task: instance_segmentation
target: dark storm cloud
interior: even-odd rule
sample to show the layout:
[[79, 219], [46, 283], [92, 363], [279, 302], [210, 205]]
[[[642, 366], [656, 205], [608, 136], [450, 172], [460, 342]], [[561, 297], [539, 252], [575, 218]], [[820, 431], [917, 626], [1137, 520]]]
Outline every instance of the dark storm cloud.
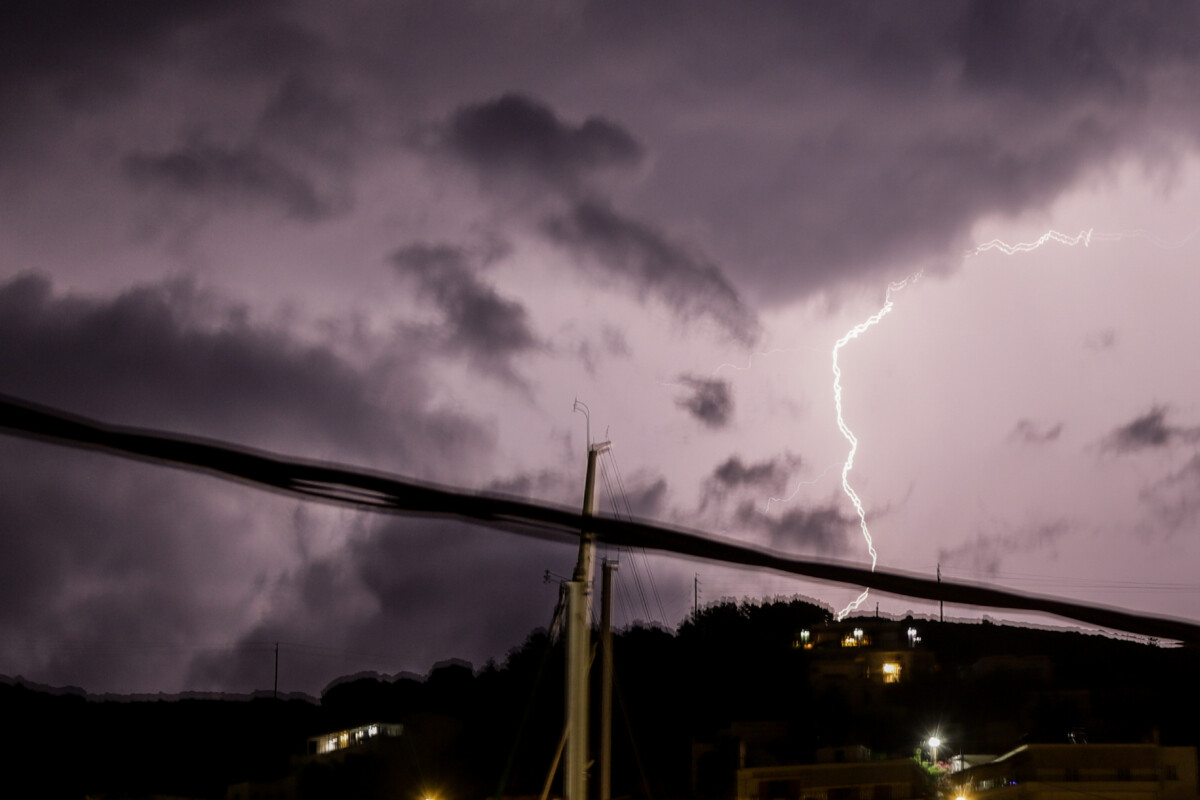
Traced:
[[618, 5], [591, 19], [628, 62], [651, 65], [662, 93], [696, 94], [705, 110], [689, 108], [684, 117], [700, 121], [668, 143], [631, 119], [631, 125], [655, 153], [655, 183], [646, 202], [663, 219], [704, 219], [722, 260], [739, 266], [739, 282], [768, 304], [866, 276], [885, 281], [899, 262], [954, 266], [974, 220], [1046, 205], [1090, 171], [1117, 157], [1159, 159], [1180, 144], [1196, 142], [1199, 27], [1195, 5], [1176, 1], [1148, 12], [1138, 6], [1110, 5], [1086, 15], [1063, 3], [1014, 3], [908, 4], [897, 6], [759, 4], [752, 15], [715, 3], [679, 7]]
[[561, 120], [551, 108], [529, 97], [509, 93], [495, 100], [462, 107], [452, 115], [444, 132], [444, 145], [481, 171], [485, 177], [513, 173], [535, 178], [562, 189], [573, 190], [587, 173], [606, 167], [622, 167], [636, 165], [643, 156], [642, 146], [623, 128], [600, 117], [592, 116], [576, 127]]
[[1117, 429], [1112, 435], [1113, 446], [1118, 449], [1127, 450], [1149, 447], [1159, 447], [1168, 444], [1175, 434], [1165, 423], [1165, 407], [1156, 407], [1144, 415]]
[[1030, 444], [1043, 444], [1057, 440], [1061, 434], [1064, 427], [1063, 423], [1048, 424], [1040, 423], [1027, 419], [1020, 419], [1008, 438]]
[[1067, 523], [1061, 522], [1036, 525], [1026, 530], [1008, 531], [996, 533], [978, 532], [972, 540], [953, 548], [939, 550], [938, 561], [959, 569], [968, 569], [992, 577], [996, 575], [1004, 559], [1015, 554], [1041, 551], [1050, 548], [1071, 530]]
[[582, 364], [589, 375], [594, 376], [601, 357], [605, 356], [621, 358], [627, 358], [631, 353], [630, 347], [625, 335], [622, 331], [610, 324], [604, 323], [601, 327], [598, 339], [594, 339], [582, 336], [573, 344], [568, 347]]
[[858, 518], [844, 515], [836, 505], [816, 509], [793, 508], [778, 516], [765, 514], [756, 503], [748, 501], [739, 505], [735, 515], [736, 522], [754, 531], [766, 533], [769, 538], [769, 546], [790, 551], [800, 550], [825, 555], [839, 555], [848, 551], [851, 536], [858, 525]]
[[352, 157], [354, 146], [362, 137], [361, 111], [351, 99], [334, 93], [310, 77], [297, 73], [283, 80], [278, 91], [265, 108], [260, 119], [260, 131], [267, 137], [294, 145], [316, 156], [335, 161], [345, 161]]
[[452, 245], [413, 244], [396, 251], [391, 258], [400, 272], [415, 279], [420, 291], [438, 307], [449, 331], [446, 344], [454, 350], [466, 353], [485, 369], [510, 374], [509, 359], [515, 355], [538, 347], [538, 341], [531, 329], [526, 310], [520, 303], [502, 297], [490, 286], [481, 281], [472, 267], [473, 257], [464, 250]]
[[660, 297], [685, 318], [706, 316], [739, 340], [752, 340], [757, 324], [719, 268], [692, 255], [648, 224], [620, 214], [587, 187], [588, 179], [601, 168], [636, 165], [644, 155], [640, 144], [619, 125], [593, 116], [576, 127], [561, 121], [550, 107], [526, 96], [507, 94], [498, 99], [460, 108], [446, 124], [443, 146], [478, 170], [485, 181], [516, 176], [532, 180], [571, 201], [571, 211], [553, 215], [544, 221], [542, 230], [552, 241], [630, 280], [636, 290]]
[[[0, 497], [0, 635], [9, 643], [0, 671], [34, 670], [44, 682], [82, 684], [91, 689], [161, 687], [197, 653], [214, 646], [222, 653], [244, 628], [246, 607], [269, 600], [278, 570], [289, 562], [285, 544], [295, 526], [294, 501], [188, 473], [40, 443], [0, 437], [0, 479], [7, 489]], [[219, 438], [309, 457], [386, 464], [433, 476], [449, 462], [459, 467], [486, 448], [490, 438], [468, 418], [429, 408], [419, 365], [392, 356], [385, 364], [352, 365], [327, 347], [296, 342], [284, 331], [254, 325], [244, 309], [181, 282], [143, 286], [101, 298], [55, 293], [47, 278], [25, 275], [0, 286], [0, 392], [118, 423], [142, 425]], [[322, 566], [297, 571], [294, 589], [305, 607], [318, 607], [345, 581], [335, 557], [311, 557], [297, 544], [301, 561]], [[322, 618], [324, 634], [362, 611], [349, 597]], [[257, 684], [237, 687], [210, 683], [199, 688], [266, 688], [261, 672]], [[389, 384], [387, 406], [373, 400]], [[332, 525], [320, 538], [345, 535]], [[248, 650], [261, 667], [262, 651]]]
[[685, 374], [678, 376], [677, 380], [689, 390], [689, 394], [676, 400], [676, 405], [686, 410], [707, 427], [716, 429], [725, 427], [729, 423], [733, 408], [732, 388], [729, 382], [718, 379], [708, 378]]
[[988, 91], [1013, 92], [1053, 103], [1097, 96], [1114, 99], [1144, 90], [1144, 78], [1135, 68], [1191, 57], [1197, 53], [1196, 23], [1200, 22], [1194, 4], [1169, 3], [1149, 14], [1143, 9], [1108, 9], [1097, 15], [1082, 14], [1068, 4], [1020, 0], [1010, 3], [968, 3], [960, 47], [963, 63], [963, 76], [968, 85]]
[[1126, 452], [1165, 447], [1177, 441], [1195, 442], [1200, 438], [1200, 427], [1180, 427], [1168, 425], [1166, 420], [1167, 410], [1164, 406], [1155, 406], [1150, 411], [1113, 431], [1105, 440], [1106, 449], [1122, 452]]
[[711, 479], [721, 485], [728, 488], [747, 486], [762, 488], [777, 485], [782, 476], [784, 467], [780, 462], [773, 460], [763, 461], [747, 465], [735, 454], [719, 465], [714, 471]]
[[520, 644], [532, 628], [548, 626], [557, 600], [557, 586], [545, 583], [544, 572], [567, 573], [575, 559], [576, 547], [448, 522], [389, 519], [370, 524], [370, 530], [334, 558], [316, 560], [287, 575], [274, 590], [277, 600], [269, 617], [243, 638], [243, 647], [195, 660], [190, 682], [201, 685], [263, 686], [262, 654], [255, 651], [254, 642], [279, 640], [320, 644], [307, 656], [301, 649], [291, 659], [290, 685], [322, 686], [333, 676], [370, 668], [391, 674], [405, 670], [423, 673], [436, 661], [459, 657], [479, 664]]
[[159, 77], [159, 70], [172, 68], [195, 57], [204, 70], [224, 74], [260, 74], [320, 63], [322, 37], [301, 18], [274, 0], [181, 0], [165, 3], [154, 0], [117, 0], [98, 4], [87, 0], [17, 0], [4, 4], [0, 16], [0, 91], [28, 92], [32, 88], [49, 87], [56, 99], [70, 106], [92, 110], [111, 100], [123, 98]]
[[[331, 75], [356, 86], [377, 118], [419, 126], [425, 113], [443, 120], [435, 125], [441, 148], [485, 174], [518, 173], [576, 201], [595, 192], [594, 172], [650, 163], [644, 183], [619, 205], [628, 219], [651, 219], [668, 230], [694, 224], [704, 231], [703, 250], [736, 274], [738, 288], [766, 302], [784, 302], [840, 283], [892, 275], [898, 262], [954, 265], [971, 226], [981, 217], [1043, 207], [1095, 170], [1130, 156], [1163, 165], [1197, 141], [1200, 76], [1200, 13], [1192, 3], [1106, 4], [1083, 14], [1063, 3], [908, 3], [901, 7], [764, 2], [751, 13], [718, 1], [683, 5], [622, 2], [523, 5], [515, 11], [477, 4], [448, 13], [437, 3], [366, 4], [331, 26], [329, 16], [269, 3], [9, 2], [0, 29], [0, 77], [22, 97], [6, 104], [11, 126], [36, 117], [35, 87], [50, 81], [57, 92], [91, 99], [106, 92], [94, 85], [136, 87], [161, 74], [265, 79], [283, 85], [296, 75]], [[274, 103], [296, 132], [305, 116], [321, 126], [341, 111], [292, 82]], [[339, 121], [312, 145], [344, 154], [348, 146]], [[605, 114], [562, 115], [537, 97], [569, 98], [573, 107], [606, 109]]]
[[624, 502], [624, 512], [628, 513], [637, 518], [654, 518], [663, 510], [668, 488], [667, 482], [665, 478], [660, 477], [648, 485], [633, 487]]
[[1170, 535], [1186, 530], [1194, 530], [1196, 522], [1200, 517], [1200, 455], [1192, 457], [1185, 466], [1143, 490], [1139, 494], [1139, 499], [1149, 507], [1154, 521], [1154, 533]]
[[30, 274], [0, 285], [0, 392], [120, 423], [180, 429], [188, 433], [228, 438], [259, 446], [304, 444], [310, 451], [334, 449], [373, 452], [386, 449], [407, 458], [434, 443], [440, 449], [480, 441], [481, 432], [467, 420], [423, 408], [424, 388], [416, 365], [396, 364], [407, 392], [392, 399], [397, 405], [386, 409], [372, 403], [374, 372], [354, 367], [327, 348], [294, 343], [285, 332], [257, 327], [246, 320], [246, 311], [180, 282], [137, 287], [107, 299], [55, 294], [48, 279]]
[[37, 2], [7, 2], [0, 14], [0, 84], [53, 80], [62, 94], [82, 99], [85, 95], [131, 87], [138, 77], [130, 58], [153, 48], [181, 25], [210, 23], [233, 8], [246, 5], [238, 2], [194, 0], [166, 3], [149, 0], [124, 0], [120, 2], [96, 3], [85, 0], [46, 0]]
[[733, 337], [743, 342], [752, 342], [757, 333], [757, 321], [717, 265], [694, 256], [650, 226], [620, 214], [604, 203], [589, 200], [576, 204], [568, 214], [550, 217], [543, 228], [552, 241], [596, 262], [607, 270], [631, 280], [637, 289], [659, 297], [685, 318], [707, 317]]
[[699, 511], [703, 512], [713, 506], [720, 506], [732, 495], [740, 492], [758, 496], [780, 491], [784, 486], [790, 472], [800, 466], [801, 458], [789, 454], [772, 459], [747, 464], [738, 455], [733, 455], [716, 467], [713, 472], [704, 482]]
[[312, 180], [299, 170], [254, 147], [233, 148], [197, 143], [164, 153], [132, 153], [123, 159], [123, 168], [128, 178], [139, 188], [161, 188], [171, 192], [218, 202], [264, 203], [277, 206], [290, 216], [305, 220], [318, 220], [333, 213], [336, 204], [330, 199], [323, 197]]
[[[271, 610], [264, 620], [244, 635], [237, 647], [195, 658], [190, 673], [189, 686], [234, 686], [243, 691], [265, 687], [263, 642], [309, 643], [305, 648], [294, 644], [281, 669], [281, 684], [317, 690], [335, 675], [371, 669], [391, 675], [406, 669], [423, 674], [436, 661], [460, 657], [478, 665], [519, 645], [533, 628], [549, 626], [557, 599], [558, 585], [546, 582], [545, 573], [570, 574], [578, 553], [575, 540], [542, 540], [458, 522], [362, 516], [354, 528], [347, 547], [331, 555], [306, 560], [265, 589]], [[488, 492], [578, 502], [583, 483], [565, 480], [561, 471], [517, 476], [492, 483]], [[668, 488], [665, 478], [634, 479], [618, 513], [650, 518], [662, 508]]]
[[[250, 519], [238, 510], [237, 496], [244, 488], [197, 480], [195, 476], [90, 452], [68, 451], [42, 443], [7, 439], [0, 441], [0, 476], [7, 490], [0, 495], [0, 635], [6, 643], [0, 662], [0, 673], [32, 670], [49, 685], [76, 684], [92, 690], [129, 690], [135, 687], [163, 687], [164, 676], [178, 674], [195, 651], [229, 637], [220, 627], [240, 612], [238, 600], [251, 596], [252, 585], [231, 585], [228, 579], [253, 553]], [[285, 503], [276, 497], [265, 501], [266, 507]], [[230, 591], [235, 599], [221, 598]]]
[[[41, 153], [64, 132], [71, 136], [78, 130], [77, 117], [119, 108], [122, 103], [136, 103], [143, 90], [180, 69], [208, 76], [219, 74], [235, 83], [248, 77], [317, 63], [321, 39], [308, 34], [293, 15], [283, 16], [275, 0], [157, 2], [153, 0], [122, 0], [100, 3], [83, 0], [17, 0], [3, 4], [0, 13], [0, 103], [11, 112], [0, 118], [0, 166], [19, 165], [29, 152]], [[154, 127], [157, 108], [135, 110], [141, 126]], [[175, 91], [184, 97], [190, 88], [180, 86]], [[213, 108], [215, 116], [225, 109]]]

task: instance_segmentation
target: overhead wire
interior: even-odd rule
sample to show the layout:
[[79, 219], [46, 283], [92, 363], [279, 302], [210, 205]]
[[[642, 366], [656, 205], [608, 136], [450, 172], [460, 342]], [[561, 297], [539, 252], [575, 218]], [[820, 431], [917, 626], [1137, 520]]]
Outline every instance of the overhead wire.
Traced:
[[[632, 549], [628, 549], [630, 556], [629, 562], [630, 572], [645, 612], [645, 617], [649, 622], [652, 617], [639, 573], [633, 557]], [[614, 517], [620, 518], [621, 513], [617, 492], [613, 489], [607, 470], [606, 461], [600, 460], [600, 473], [606, 489], [606, 494], [609, 499], [614, 511]]]
[[1006, 572], [979, 570], [943, 569], [943, 573], [966, 577], [1035, 585], [1046, 585], [1087, 589], [1091, 588], [1118, 591], [1141, 592], [1172, 592], [1189, 593], [1200, 592], [1200, 584], [1138, 580], [1139, 581], [1109, 579], [1089, 578], [1018, 572]]
[[212, 475], [297, 496], [399, 514], [463, 519], [512, 532], [577, 542], [578, 532], [585, 527], [600, 541], [619, 547], [640, 547], [744, 567], [778, 572], [823, 581], [862, 586], [884, 593], [970, 605], [1046, 613], [1104, 627], [1165, 639], [1200, 643], [1200, 624], [1053, 597], [1024, 594], [991, 586], [941, 581], [896, 571], [869, 570], [857, 565], [813, 560], [674, 527], [598, 516], [585, 517], [580, 512], [541, 504], [444, 488], [367, 470], [294, 459], [234, 445], [147, 429], [112, 425], [0, 395], [0, 429], [8, 433], [173, 466], [202, 470]]
[[[665, 627], [667, 619], [657, 587], [645, 548], [641, 548], [643, 560], [651, 590], [654, 596], [660, 616], [660, 620]], [[624, 505], [626, 510], [627, 518], [632, 521], [634, 517], [617, 461], [614, 448], [610, 447], [607, 454], [612, 461], [615, 475]]]

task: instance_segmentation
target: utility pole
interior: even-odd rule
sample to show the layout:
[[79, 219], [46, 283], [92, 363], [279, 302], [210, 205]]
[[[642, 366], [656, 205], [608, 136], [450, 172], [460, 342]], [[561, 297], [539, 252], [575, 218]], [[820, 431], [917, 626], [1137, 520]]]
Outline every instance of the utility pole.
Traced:
[[[585, 528], [580, 534], [580, 548], [573, 579], [567, 583], [568, 601], [567, 625], [566, 704], [566, 717], [567, 739], [565, 773], [565, 800], [587, 800], [588, 730], [588, 681], [590, 658], [591, 579], [595, 545], [594, 534]], [[594, 483], [597, 457], [610, 447], [610, 442], [589, 445], [582, 516], [589, 517], [595, 514]]]
[[277, 700], [278, 678], [279, 644], [276, 641], [274, 648], [274, 673], [273, 696], [273, 700]]
[[[944, 622], [944, 602], [939, 598], [939, 622]], [[941, 584], [940, 562], [937, 562], [937, 582]]]
[[602, 661], [600, 736], [600, 763], [599, 800], [611, 800], [612, 722], [613, 669], [612, 628], [613, 581], [619, 562], [606, 560], [602, 564], [602, 601], [600, 636]]
[[694, 573], [694, 595], [693, 618], [694, 625], [698, 620], [698, 573]]

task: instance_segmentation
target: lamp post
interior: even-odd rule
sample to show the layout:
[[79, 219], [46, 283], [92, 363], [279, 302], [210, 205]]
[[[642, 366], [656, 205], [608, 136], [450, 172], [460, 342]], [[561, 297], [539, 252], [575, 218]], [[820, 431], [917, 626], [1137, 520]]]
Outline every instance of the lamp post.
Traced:
[[936, 735], [929, 737], [927, 743], [931, 752], [931, 762], [935, 767], [937, 763], [937, 750], [941, 743], [940, 738]]

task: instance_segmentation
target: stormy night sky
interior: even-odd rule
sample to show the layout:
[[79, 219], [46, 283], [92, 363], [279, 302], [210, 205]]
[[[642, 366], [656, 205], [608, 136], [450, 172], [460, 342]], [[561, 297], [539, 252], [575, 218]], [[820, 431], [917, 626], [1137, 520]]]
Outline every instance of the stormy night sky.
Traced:
[[[589, 404], [593, 438], [613, 440], [600, 489], [600, 509], [693, 528], [804, 556], [864, 564], [869, 558], [840, 475], [850, 445], [836, 427], [831, 359], [834, 341], [882, 308], [889, 283], [922, 274], [893, 296], [891, 313], [840, 351], [845, 420], [860, 441], [850, 479], [863, 501], [882, 567], [981, 583], [1195, 620], [1200, 523], [1200, 313], [1200, 218], [1200, 11], [1191, 3], [1072, 5], [1054, 2], [911, 3], [533, 2], [125, 2], [8, 2], [0, 27], [0, 393], [121, 424], [153, 427], [460, 487], [579, 507], [587, 441], [576, 398]], [[188, 472], [3, 435], [0, 457], [0, 674], [101, 692], [270, 689], [274, 642], [280, 642], [280, 690], [317, 692], [335, 676], [362, 671], [426, 673], [440, 659], [498, 660], [551, 617], [559, 576], [571, 573], [574, 547], [456, 523], [398, 518], [300, 501]], [[697, 574], [702, 599], [803, 594], [840, 609], [858, 590], [624, 551], [616, 622], [674, 625], [690, 613]], [[874, 595], [863, 610], [932, 615], [934, 603]], [[1009, 254], [984, 242], [1035, 242], [1049, 230], [1093, 236]], [[977, 619], [983, 610], [947, 606], [947, 617]]]

